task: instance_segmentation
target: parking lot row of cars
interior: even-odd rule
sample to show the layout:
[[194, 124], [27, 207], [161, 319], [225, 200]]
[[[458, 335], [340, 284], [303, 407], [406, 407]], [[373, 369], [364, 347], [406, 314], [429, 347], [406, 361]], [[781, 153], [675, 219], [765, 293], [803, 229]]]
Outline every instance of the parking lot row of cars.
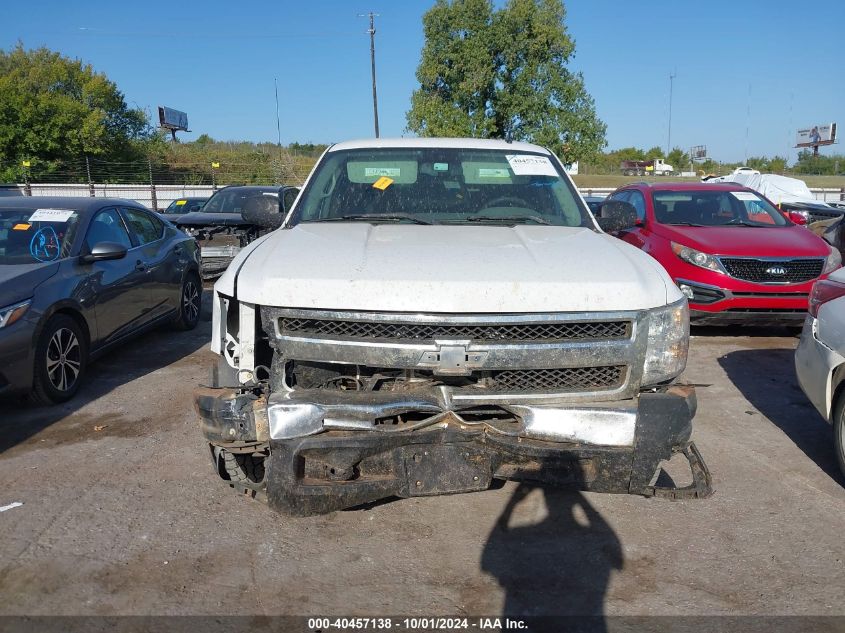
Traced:
[[40, 404], [60, 402], [72, 398], [81, 384], [88, 362], [125, 340], [164, 324], [191, 330], [198, 323], [202, 298], [202, 279], [220, 274], [241, 248], [258, 235], [258, 227], [243, 218], [258, 209], [279, 216], [279, 196], [295, 196], [298, 188], [235, 186], [222, 188], [210, 198], [184, 198], [176, 200], [160, 215], [133, 201], [107, 198], [45, 197], [2, 197], [0, 205], [0, 395], [29, 392]]
[[[803, 326], [796, 358], [796, 368], [800, 385], [819, 413], [834, 426], [834, 448], [841, 468], [845, 474], [845, 294], [845, 271], [842, 267], [841, 240], [828, 243], [806, 228], [810, 212], [818, 213], [827, 235], [838, 237], [843, 215], [835, 208], [803, 203], [789, 203], [776, 207], [756, 190], [730, 182], [695, 184], [660, 184], [636, 183], [619, 188], [608, 196], [607, 201], [626, 201], [635, 212], [614, 232], [617, 237], [653, 255], [667, 270], [689, 301], [691, 324], [737, 324]], [[604, 200], [596, 202], [596, 211], [600, 216]]]
[[[385, 498], [463, 492], [487, 488], [493, 479], [530, 479], [600, 491], [673, 496], [707, 496], [711, 488], [708, 469], [691, 440], [695, 388], [678, 382], [687, 360], [689, 323], [778, 324], [804, 327], [798, 365], [802, 386], [821, 413], [835, 424], [841, 463], [845, 373], [841, 333], [845, 291], [840, 252], [754, 190], [731, 183], [629, 184], [612, 193], [591, 215], [556, 156], [535, 145], [462, 139], [383, 140], [334, 145], [319, 161], [303, 188], [225, 187], [196, 211], [190, 198], [159, 216], [130, 201], [103, 199], [16, 198], [0, 200], [0, 394], [29, 392], [42, 403], [66, 400], [78, 389], [89, 360], [129, 337], [164, 323], [191, 329], [200, 317], [202, 278], [223, 273], [214, 292], [211, 349], [218, 357], [211, 384], [197, 391], [195, 405], [219, 475], [235, 487], [266, 496], [276, 509], [295, 515], [324, 512]], [[686, 456], [694, 479], [690, 487], [662, 489], [654, 484], [656, 468], [675, 452]]]

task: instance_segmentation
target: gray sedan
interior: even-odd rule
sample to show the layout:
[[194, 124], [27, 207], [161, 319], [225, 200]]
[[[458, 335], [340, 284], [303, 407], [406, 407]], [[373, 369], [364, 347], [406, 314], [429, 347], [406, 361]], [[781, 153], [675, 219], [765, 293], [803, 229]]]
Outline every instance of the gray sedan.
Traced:
[[181, 329], [192, 329], [198, 323], [201, 304], [200, 259], [197, 242], [134, 201], [100, 198], [19, 197], [0, 199], [0, 395], [28, 393], [41, 404], [69, 400], [79, 389], [88, 361], [130, 337], [167, 323]]

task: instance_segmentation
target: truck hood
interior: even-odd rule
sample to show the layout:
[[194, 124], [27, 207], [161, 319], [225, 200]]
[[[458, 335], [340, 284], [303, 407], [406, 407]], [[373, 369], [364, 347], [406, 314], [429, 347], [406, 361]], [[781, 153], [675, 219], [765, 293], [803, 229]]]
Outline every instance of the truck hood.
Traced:
[[826, 257], [829, 253], [829, 248], [823, 240], [804, 227], [794, 225], [781, 227], [753, 227], [741, 226], [719, 227], [712, 226], [698, 227], [660, 225], [654, 229], [658, 235], [681, 244], [709, 254], [719, 255], [753, 257]]
[[308, 223], [274, 232], [239, 256], [215, 288], [248, 303], [281, 307], [373, 311], [412, 311], [446, 313], [503, 313], [631, 310], [657, 307], [682, 297], [661, 266], [648, 255], [613, 237], [584, 228], [537, 226], [463, 226], [348, 223]]

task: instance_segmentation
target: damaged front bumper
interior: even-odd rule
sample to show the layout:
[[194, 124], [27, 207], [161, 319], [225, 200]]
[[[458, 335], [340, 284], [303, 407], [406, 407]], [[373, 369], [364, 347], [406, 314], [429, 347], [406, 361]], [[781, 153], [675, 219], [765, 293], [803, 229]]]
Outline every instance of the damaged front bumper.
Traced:
[[[271, 506], [285, 514], [301, 516], [329, 512], [392, 497], [406, 497], [478, 491], [489, 487], [493, 479], [528, 480], [592, 491], [677, 497], [706, 496], [711, 492], [709, 473], [690, 439], [692, 420], [697, 406], [693, 387], [674, 385], [664, 391], [643, 393], [634, 399], [599, 403], [532, 402], [483, 404], [453, 400], [447, 388], [433, 387], [406, 393], [329, 390], [298, 390], [271, 394], [269, 398], [233, 389], [201, 388], [195, 400], [205, 438], [218, 449], [269, 446], [262, 487]], [[685, 488], [659, 488], [655, 484], [660, 464], [675, 453], [685, 453], [692, 469], [693, 483]]]

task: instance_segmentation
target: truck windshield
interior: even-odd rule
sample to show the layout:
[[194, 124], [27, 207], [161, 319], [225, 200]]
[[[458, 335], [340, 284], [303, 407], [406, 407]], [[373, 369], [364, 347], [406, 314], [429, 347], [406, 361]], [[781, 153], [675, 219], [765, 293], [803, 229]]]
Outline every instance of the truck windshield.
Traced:
[[287, 224], [328, 221], [403, 222], [422, 224], [539, 224], [594, 227], [592, 220], [571, 183], [561, 172], [556, 160], [545, 154], [500, 150], [448, 148], [366, 148], [329, 152], [317, 167]]
[[657, 191], [653, 194], [655, 217], [656, 221], [662, 224], [705, 226], [753, 226], [762, 227], [785, 226], [789, 224], [780, 212], [759, 195], [750, 191], [702, 191]]
[[2, 209], [0, 213], [0, 265], [16, 265], [55, 261], [68, 256], [79, 219], [76, 211], [65, 209]]

